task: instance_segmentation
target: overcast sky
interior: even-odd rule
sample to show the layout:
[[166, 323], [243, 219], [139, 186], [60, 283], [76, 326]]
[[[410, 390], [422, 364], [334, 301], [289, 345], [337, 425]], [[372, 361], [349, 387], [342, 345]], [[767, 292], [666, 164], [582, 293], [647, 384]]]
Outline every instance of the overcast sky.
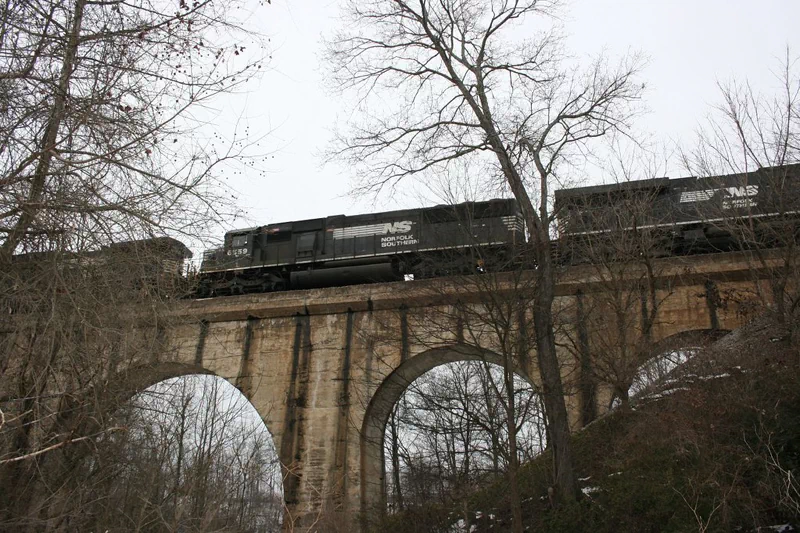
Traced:
[[[570, 51], [577, 56], [597, 55], [604, 48], [612, 58], [633, 50], [641, 51], [649, 60], [643, 77], [649, 87], [645, 99], [650, 112], [639, 121], [638, 129], [651, 132], [666, 141], [689, 143], [697, 126], [719, 97], [716, 82], [733, 78], [748, 79], [759, 89], [769, 93], [775, 86], [774, 72], [788, 44], [795, 57], [800, 57], [800, 0], [571, 0], [564, 21]], [[350, 179], [346, 168], [323, 164], [320, 154], [326, 147], [336, 120], [347, 121], [351, 107], [324, 91], [320, 61], [321, 38], [335, 30], [339, 3], [334, 0], [274, 0], [258, 11], [259, 25], [270, 37], [273, 49], [270, 68], [256, 88], [246, 96], [243, 113], [252, 135], [268, 134], [264, 144], [271, 154], [264, 166], [265, 174], [244, 172], [232, 182], [250, 219], [235, 222], [239, 226], [406, 207], [411, 200], [389, 201], [385, 199], [352, 198], [348, 194]], [[670, 169], [671, 178], [680, 175], [679, 168]], [[603, 176], [591, 176], [593, 181], [601, 181]]]

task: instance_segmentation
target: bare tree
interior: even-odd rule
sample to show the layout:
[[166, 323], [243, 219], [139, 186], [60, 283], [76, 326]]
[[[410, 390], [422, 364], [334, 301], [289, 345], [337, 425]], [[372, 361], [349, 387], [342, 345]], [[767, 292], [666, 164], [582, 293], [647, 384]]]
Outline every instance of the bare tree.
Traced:
[[229, 145], [192, 136], [203, 119], [201, 111], [216, 95], [230, 93], [260, 69], [262, 38], [238, 25], [246, 17], [242, 6], [205, 1], [181, 2], [175, 7], [159, 1], [114, 2], [37, 0], [5, 3], [0, 18], [0, 132], [0, 248], [5, 262], [14, 252], [59, 249], [76, 250], [163, 231], [193, 233], [206, 222], [217, 218], [226, 205], [212, 187], [222, 161], [243, 155], [240, 140]]
[[[522, 531], [522, 501], [519, 476], [522, 461], [537, 453], [545, 441], [551, 446], [552, 431], [547, 427], [547, 439], [543, 438], [544, 429], [531, 432], [523, 427], [540, 412], [541, 388], [531, 389], [531, 384], [539, 385], [541, 377], [532, 366], [531, 351], [535, 337], [531, 307], [535, 292], [535, 275], [519, 267], [528, 246], [522, 244], [518, 249], [477, 247], [453, 252], [453, 257], [441, 257], [441, 264], [458, 272], [458, 265], [480, 265], [480, 275], [460, 274], [441, 280], [426, 280], [407, 285], [415, 297], [437, 303], [406, 316], [408, 344], [440, 351], [445, 346], [451, 360], [475, 361], [476, 366], [464, 366], [460, 369], [480, 369], [478, 377], [471, 370], [453, 378], [447, 386], [437, 387], [438, 394], [428, 391], [420, 393], [415, 385], [409, 384], [414, 405], [404, 405], [401, 420], [411, 418], [420, 430], [420, 448], [391, 446], [390, 454], [396, 449], [405, 453], [410, 488], [404, 496], [406, 504], [412, 492], [457, 501], [468, 493], [483, 450], [488, 457], [487, 463], [506, 477], [509, 490], [509, 503], [514, 531]], [[439, 473], [439, 486], [432, 486], [427, 478], [414, 475], [426, 471]], [[377, 332], [377, 336], [398, 335], [397, 329], [388, 324]], [[522, 388], [519, 375], [525, 376], [530, 382]], [[537, 437], [534, 443], [523, 444], [523, 438]], [[470, 229], [472, 222], [465, 219], [460, 227]], [[453, 495], [442, 497], [444, 491], [454, 491]], [[417, 405], [422, 412], [413, 411]]]
[[[511, 460], [508, 454], [505, 389], [502, 369], [484, 361], [463, 361], [442, 366], [427, 373], [411, 384], [395, 407], [385, 440], [388, 471], [393, 474], [393, 507], [401, 511], [403, 507], [424, 506], [436, 501], [446, 505], [457, 504], [468, 529], [472, 517], [468, 499], [476, 489], [503, 476]], [[520, 376], [515, 376], [517, 442], [520, 461], [540, 454], [546, 444], [540, 418], [540, 396]]]
[[533, 39], [515, 44], [505, 41], [502, 35], [526, 18], [537, 17], [546, 23], [557, 2], [534, 0], [522, 2], [468, 0], [439, 2], [390, 0], [348, 1], [348, 26], [330, 42], [327, 60], [334, 80], [340, 88], [357, 90], [365, 113], [374, 115], [342, 137], [334, 155], [342, 157], [364, 172], [363, 189], [377, 191], [410, 176], [444, 170], [454, 159], [471, 158], [489, 168], [478, 179], [485, 189], [510, 190], [519, 203], [535, 249], [536, 279], [533, 306], [536, 345], [552, 447], [556, 458], [554, 485], [559, 498], [568, 501], [579, 497], [569, 440], [569, 429], [554, 335], [553, 308], [556, 269], [551, 250], [552, 221], [551, 195], [556, 183], [566, 179], [568, 163], [576, 156], [582, 157], [589, 141], [612, 130], [624, 129], [632, 113], [630, 104], [639, 98], [642, 86], [633, 81], [640, 65], [636, 58], [626, 58], [616, 67], [609, 67], [606, 58], [599, 58], [586, 70], [575, 68], [560, 51], [562, 42], [556, 31], [538, 32]]
[[2, 275], [2, 333], [0, 337], [0, 364], [4, 378], [0, 384], [0, 408], [7, 417], [0, 434], [0, 522], [20, 530], [64, 527], [79, 500], [70, 498], [85, 455], [91, 455], [97, 440], [122, 429], [110, 414], [142, 384], [119, 382], [120, 372], [135, 362], [150, 362], [166, 351], [164, 311], [178, 292], [152, 281], [177, 274], [159, 271], [167, 263], [181, 262], [185, 248], [177, 243], [177, 256], [168, 257], [151, 247], [131, 247], [125, 252], [109, 249], [93, 254], [56, 252], [16, 256]]
[[[519, 483], [519, 472], [521, 461], [519, 450], [519, 433], [521, 429], [518, 416], [524, 410], [516, 403], [519, 399], [516, 388], [515, 372], [528, 366], [533, 339], [538, 339], [535, 330], [536, 313], [530, 314], [531, 302], [535, 303], [538, 286], [534, 286], [524, 271], [516, 271], [507, 276], [491, 273], [491, 261], [484, 260], [483, 264], [489, 265], [489, 271], [473, 279], [477, 286], [470, 288], [480, 296], [477, 305], [459, 302], [455, 305], [458, 323], [463, 324], [463, 344], [479, 350], [490, 350], [492, 346], [500, 355], [501, 381], [488, 380], [494, 397], [502, 400], [505, 437], [503, 445], [507, 462], [506, 469], [510, 492], [510, 499], [514, 532], [523, 532], [522, 517], [522, 500]], [[548, 414], [548, 444], [553, 454], [554, 472], [558, 474], [563, 465], [558, 463], [560, 457], [555, 445], [556, 431], [552, 424], [554, 417]], [[543, 400], [547, 407], [547, 380], [539, 364]], [[561, 364], [557, 361], [555, 370], [560, 386]], [[559, 387], [560, 401], [564, 406], [563, 389]], [[564, 422], [568, 424], [566, 409], [564, 409]]]
[[279, 531], [283, 508], [280, 490], [280, 470], [275, 452], [259, 418], [248, 408], [247, 400], [219, 378], [192, 376], [162, 382], [138, 395], [114, 415], [128, 430], [100, 441], [98, 451], [83, 472], [83, 498], [89, 503], [83, 508], [84, 527], [102, 531], [109, 530], [142, 529], [152, 531], [186, 531], [229, 530], [265, 533]]
[[589, 271], [596, 287], [576, 295], [575, 320], [577, 327], [567, 331], [572, 350], [582, 362], [582, 379], [592, 381], [582, 387], [584, 424], [595, 416], [595, 407], [586, 404], [595, 398], [597, 382], [610, 385], [613, 390], [612, 400], [619, 400], [623, 408], [629, 408], [629, 392], [641, 367], [652, 355], [654, 329], [657, 325], [658, 310], [672, 291], [658, 283], [663, 268], [656, 259], [673, 254], [680, 243], [675, 243], [670, 232], [672, 211], [653, 209], [660, 202], [667, 178], [657, 177], [659, 166], [653, 164], [652, 158], [637, 162], [638, 158], [618, 151], [609, 171], [615, 182], [604, 186], [562, 190], [556, 193], [560, 235], [558, 246], [562, 261], [582, 266]]
[[[0, 9], [0, 204], [0, 368], [0, 411], [5, 419], [0, 429], [0, 521], [6, 529], [66, 531], [80, 514], [80, 474], [100, 441], [122, 430], [112, 416], [117, 408], [146, 384], [122, 379], [130, 366], [156, 363], [166, 350], [167, 308], [186, 291], [175, 279], [188, 249], [165, 235], [201, 234], [227, 210], [217, 179], [222, 164], [243, 156], [245, 147], [235, 138], [230, 144], [203, 138], [198, 129], [211, 116], [206, 109], [215, 96], [229, 94], [258, 71], [263, 39], [238, 24], [247, 16], [235, 3], [138, 1], [118, 2], [36, 0], [31, 2], [7, 2]], [[147, 244], [130, 242], [148, 236]]]
[[[800, 294], [797, 283], [799, 261], [797, 237], [797, 213], [800, 208], [800, 191], [797, 186], [800, 169], [800, 78], [797, 61], [788, 50], [776, 74], [777, 90], [773, 95], [760, 94], [747, 82], [732, 81], [719, 86], [722, 100], [699, 133], [696, 147], [683, 153], [683, 162], [692, 174], [703, 177], [715, 177], [698, 207], [702, 215], [714, 221], [719, 229], [729, 234], [741, 248], [752, 251], [754, 279], [768, 271], [769, 285], [767, 291], [760, 291], [760, 283], [755, 284], [762, 305], [773, 306], [778, 318], [788, 329], [790, 339], [796, 335], [797, 310], [800, 305]], [[742, 193], [741, 197], [733, 196], [731, 191]]]

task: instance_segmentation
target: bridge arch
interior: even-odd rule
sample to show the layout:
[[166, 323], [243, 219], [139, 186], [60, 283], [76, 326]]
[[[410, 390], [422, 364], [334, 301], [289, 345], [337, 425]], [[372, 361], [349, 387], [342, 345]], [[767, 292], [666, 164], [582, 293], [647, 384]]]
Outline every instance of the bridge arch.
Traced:
[[164, 380], [191, 375], [199, 375], [218, 376], [214, 372], [200, 365], [177, 362], [156, 362], [158, 363], [142, 364], [136, 365], [117, 372], [109, 379], [109, 390], [119, 395], [116, 400], [126, 400], [140, 392]]
[[259, 478], [270, 483], [256, 483], [263, 498], [240, 503], [249, 514], [255, 507], [262, 513], [251, 517], [259, 522], [268, 519], [279, 528], [281, 519], [285, 520], [286, 502], [282, 476], [278, 464], [278, 446], [271, 426], [256, 406], [232, 380], [200, 365], [165, 361], [136, 365], [118, 372], [110, 378], [107, 398], [112, 408], [122, 407], [126, 404], [148, 409], [156, 407], [156, 412], [169, 414], [144, 424], [148, 428], [150, 423], [166, 428], [173, 436], [177, 435], [177, 428], [163, 424], [178, 418], [179, 405], [185, 400], [192, 406], [186, 427], [194, 428], [187, 432], [187, 442], [196, 446], [197, 433], [201, 427], [211, 428], [206, 442], [225, 442], [225, 454], [213, 460], [227, 466], [231, 476], [238, 477], [244, 495], [246, 477], [242, 478], [243, 469], [250, 467], [240, 465], [240, 461], [259, 466], [257, 470], [249, 471], [248, 477], [254, 476], [253, 472], [259, 472]]
[[[367, 407], [360, 435], [361, 464], [360, 472], [361, 507], [362, 519], [384, 512], [386, 504], [384, 450], [383, 439], [389, 417], [394, 406], [409, 386], [418, 378], [427, 372], [441, 365], [464, 361], [483, 361], [503, 367], [503, 358], [495, 352], [461, 344], [454, 344], [426, 350], [408, 359], [386, 377], [374, 393]], [[533, 383], [527, 369], [517, 364], [512, 370], [529, 383]]]
[[[86, 409], [92, 410], [88, 418], [95, 421], [103, 419], [103, 413], [112, 412], [146, 389], [162, 381], [189, 375], [203, 375], [216, 376], [214, 372], [197, 365], [192, 365], [176, 362], [156, 362], [158, 363], [138, 364], [109, 374], [104, 382], [99, 386], [88, 386], [79, 398], [75, 397], [69, 401], [75, 402], [65, 410], [72, 418], [87, 414]], [[80, 400], [85, 397], [93, 398], [81, 408]]]
[[678, 349], [690, 347], [705, 347], [731, 332], [730, 330], [716, 328], [718, 329], [687, 329], [673, 333], [657, 341], [650, 350], [652, 357], [671, 349]]
[[690, 360], [698, 350], [705, 348], [728, 333], [730, 330], [720, 329], [694, 329], [677, 332], [656, 342], [648, 353], [648, 358], [639, 367], [629, 391], [631, 397], [638, 395], [650, 386], [666, 378], [676, 370]]

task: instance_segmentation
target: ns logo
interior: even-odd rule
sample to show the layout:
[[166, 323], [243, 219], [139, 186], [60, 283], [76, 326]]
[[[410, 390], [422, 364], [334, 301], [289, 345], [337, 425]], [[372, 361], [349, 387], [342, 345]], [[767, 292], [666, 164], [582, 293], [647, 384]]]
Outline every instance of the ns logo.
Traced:
[[385, 235], [390, 234], [407, 233], [411, 231], [412, 221], [396, 221], [398, 222], [387, 223], [383, 225], [381, 233]]
[[729, 187], [722, 189], [731, 197], [735, 198], [756, 196], [758, 193], [758, 185], [746, 185], [748, 186], [734, 187]]

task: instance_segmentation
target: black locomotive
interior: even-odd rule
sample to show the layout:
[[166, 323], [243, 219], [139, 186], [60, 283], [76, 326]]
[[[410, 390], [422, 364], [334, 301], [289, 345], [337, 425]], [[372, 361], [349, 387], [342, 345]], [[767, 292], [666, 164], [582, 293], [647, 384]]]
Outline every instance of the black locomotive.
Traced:
[[[796, 185], [800, 174], [800, 164], [760, 169], [749, 173], [699, 178], [692, 177], [675, 179], [663, 178], [634, 181], [616, 184], [557, 190], [555, 194], [555, 206], [559, 223], [559, 246], [566, 262], [581, 262], [581, 249], [605, 239], [619, 238], [620, 232], [637, 231], [651, 235], [650, 243], [658, 243], [658, 255], [680, 255], [740, 249], [757, 244], [781, 246], [780, 242], [767, 242], [777, 225], [797, 224], [800, 207], [800, 188]], [[743, 242], [743, 235], [761, 242]]]
[[[382, 281], [402, 280], [409, 274], [416, 279], [454, 273], [465, 273], [480, 270], [486, 257], [501, 255], [513, 245], [526, 242], [523, 221], [516, 201], [507, 198], [487, 201], [351, 216], [340, 215], [308, 220], [280, 223], [231, 231], [225, 235], [223, 247], [205, 252], [200, 270], [200, 295], [234, 294]], [[475, 250], [480, 250], [481, 256], [475, 256]]]

